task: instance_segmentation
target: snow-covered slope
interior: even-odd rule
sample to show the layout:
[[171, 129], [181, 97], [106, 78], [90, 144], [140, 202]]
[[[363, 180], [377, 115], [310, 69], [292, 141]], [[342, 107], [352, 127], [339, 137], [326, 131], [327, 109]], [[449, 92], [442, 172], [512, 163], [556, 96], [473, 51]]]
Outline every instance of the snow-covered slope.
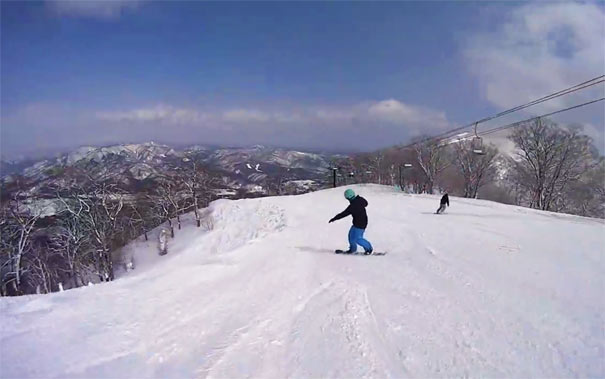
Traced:
[[154, 243], [137, 242], [131, 246], [139, 267], [114, 282], [48, 295], [0, 299], [1, 377], [266, 377], [567, 377], [604, 377], [604, 268], [605, 227], [602, 221], [536, 211], [483, 201], [452, 198], [445, 215], [433, 215], [439, 197], [426, 195], [408, 196], [378, 185], [354, 188], [369, 201], [369, 225], [366, 235], [385, 256], [355, 256], [331, 254], [335, 248], [345, 248], [348, 219], [329, 225], [327, 221], [346, 206], [341, 188], [299, 196], [216, 202], [211, 207], [214, 229], [208, 233], [189, 225], [169, 245], [170, 255], [158, 258]]

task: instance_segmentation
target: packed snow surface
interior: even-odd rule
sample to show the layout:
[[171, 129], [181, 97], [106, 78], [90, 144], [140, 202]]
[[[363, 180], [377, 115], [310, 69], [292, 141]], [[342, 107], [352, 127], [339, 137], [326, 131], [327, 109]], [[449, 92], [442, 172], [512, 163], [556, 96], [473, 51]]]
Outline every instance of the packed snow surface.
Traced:
[[381, 186], [358, 186], [354, 189], [368, 200], [369, 225], [366, 235], [377, 251], [388, 251], [385, 256], [333, 255], [334, 249], [345, 248], [350, 218], [329, 225], [327, 221], [347, 205], [340, 188], [298, 196], [235, 201], [221, 200], [210, 205], [212, 231], [195, 228], [191, 221], [169, 244], [169, 255], [158, 257], [155, 243], [138, 241], [129, 246], [138, 268], [109, 283], [52, 294], [0, 299], [1, 377], [159, 377], [269, 378], [438, 377], [604, 377], [604, 267], [605, 227], [602, 221], [537, 211], [485, 201], [451, 198], [451, 207], [442, 215], [434, 215], [439, 196], [406, 195]]

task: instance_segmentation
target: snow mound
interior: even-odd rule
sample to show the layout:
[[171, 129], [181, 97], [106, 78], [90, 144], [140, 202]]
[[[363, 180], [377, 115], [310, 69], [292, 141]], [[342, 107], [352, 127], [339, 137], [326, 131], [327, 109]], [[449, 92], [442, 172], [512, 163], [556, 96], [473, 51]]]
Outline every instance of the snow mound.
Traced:
[[[181, 217], [181, 221], [184, 226], [180, 231], [174, 221], [176, 238], [168, 241], [168, 256], [158, 256], [158, 234], [162, 228], [168, 229], [167, 223], [148, 233], [149, 240], [145, 242], [143, 237], [123, 248], [118, 254], [122, 260], [118, 266], [117, 277], [132, 276], [137, 276], [145, 273], [150, 269], [160, 272], [166, 269], [166, 265], [173, 265], [177, 268], [185, 262], [202, 262], [215, 259], [220, 254], [228, 253], [256, 240], [261, 239], [272, 233], [278, 232], [286, 226], [285, 214], [283, 209], [262, 199], [251, 201], [241, 201], [217, 200], [206, 209], [200, 211], [201, 227], [197, 229], [193, 213]], [[129, 262], [133, 263], [135, 270], [129, 272], [124, 268]]]
[[345, 248], [349, 219], [330, 224], [326, 221], [346, 207], [341, 188], [297, 196], [216, 202], [203, 212], [204, 228], [196, 228], [191, 214], [183, 218], [184, 227], [169, 244], [169, 254], [159, 258], [154, 242], [137, 241], [129, 246], [137, 260], [137, 268], [113, 282], [47, 295], [0, 299], [1, 377], [129, 377], [146, 378], [165, 377], [273, 378], [296, 377], [605, 377], [604, 359], [605, 224], [599, 220], [542, 212], [485, 201], [451, 198], [451, 207], [442, 215], [434, 215], [440, 197], [429, 195], [405, 195], [390, 188], [378, 186], [354, 186], [354, 190], [369, 201], [367, 237], [378, 251], [388, 251], [385, 256], [333, 255], [335, 248]]
[[219, 200], [212, 203], [210, 209], [209, 219], [212, 229], [211, 233], [207, 236], [204, 242], [205, 249], [211, 253], [218, 253], [231, 251], [247, 243], [264, 237], [271, 233], [283, 230], [286, 225], [285, 213], [282, 208], [261, 199], [253, 201], [241, 201]]

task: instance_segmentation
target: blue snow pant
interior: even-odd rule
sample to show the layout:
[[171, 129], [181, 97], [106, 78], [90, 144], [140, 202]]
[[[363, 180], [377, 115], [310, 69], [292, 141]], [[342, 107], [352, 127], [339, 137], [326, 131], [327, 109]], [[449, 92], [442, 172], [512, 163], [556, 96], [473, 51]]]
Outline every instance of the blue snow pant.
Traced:
[[361, 229], [354, 226], [352, 226], [349, 231], [348, 238], [350, 246], [350, 252], [357, 252], [357, 244], [361, 245], [365, 251], [373, 250], [371, 243], [362, 237], [364, 236], [365, 229]]

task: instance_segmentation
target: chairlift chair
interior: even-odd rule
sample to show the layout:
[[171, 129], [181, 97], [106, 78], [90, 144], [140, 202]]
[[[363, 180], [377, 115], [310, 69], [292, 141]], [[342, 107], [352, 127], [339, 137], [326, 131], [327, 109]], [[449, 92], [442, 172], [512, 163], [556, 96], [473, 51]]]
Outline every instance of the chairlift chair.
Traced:
[[486, 155], [485, 151], [483, 147], [483, 141], [481, 137], [477, 135], [477, 127], [478, 123], [475, 123], [474, 133], [474, 137], [471, 141], [471, 148], [473, 153], [479, 155]]
[[475, 154], [480, 155], [484, 155], [486, 154], [484, 148], [483, 150], [483, 145], [482, 138], [477, 136], [476, 135], [471, 142], [472, 152]]

